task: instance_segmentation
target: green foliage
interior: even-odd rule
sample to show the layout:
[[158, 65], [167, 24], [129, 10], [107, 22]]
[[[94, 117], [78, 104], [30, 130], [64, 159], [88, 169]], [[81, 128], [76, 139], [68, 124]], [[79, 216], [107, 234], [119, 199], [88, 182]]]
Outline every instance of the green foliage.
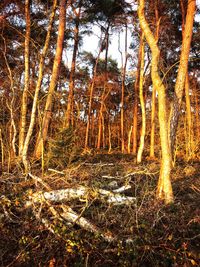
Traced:
[[78, 140], [76, 133], [72, 128], [63, 128], [65, 129], [60, 129], [56, 135], [55, 138], [51, 138], [48, 143], [47, 153], [45, 155], [45, 165], [48, 167], [59, 167], [63, 168], [72, 162], [78, 159], [78, 154], [80, 154], [80, 149], [79, 149], [77, 144]]

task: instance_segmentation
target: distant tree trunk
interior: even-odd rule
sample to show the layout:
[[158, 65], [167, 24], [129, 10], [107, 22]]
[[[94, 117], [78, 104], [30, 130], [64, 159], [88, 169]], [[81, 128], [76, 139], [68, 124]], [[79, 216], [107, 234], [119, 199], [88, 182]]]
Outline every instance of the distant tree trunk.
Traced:
[[137, 141], [138, 123], [138, 100], [139, 84], [140, 76], [141, 58], [141, 53], [142, 45], [143, 41], [141, 37], [140, 40], [138, 55], [138, 63], [137, 67], [136, 78], [134, 86], [134, 102], [133, 119], [133, 154], [136, 155], [137, 151]]
[[97, 68], [99, 60], [100, 55], [102, 50], [102, 43], [101, 46], [99, 50], [99, 52], [97, 56], [93, 72], [93, 76], [92, 81], [89, 87], [89, 105], [88, 110], [87, 123], [86, 127], [85, 142], [85, 150], [89, 149], [88, 148], [89, 133], [90, 127], [91, 114], [92, 108], [92, 101], [94, 88], [97, 71]]
[[30, 75], [30, 34], [31, 28], [30, 9], [30, 0], [25, 0], [25, 18], [26, 24], [25, 43], [25, 49], [24, 56], [25, 64], [24, 62], [25, 67], [24, 76], [24, 88], [22, 97], [21, 114], [20, 122], [19, 135], [19, 155], [21, 158], [23, 149], [25, 136], [26, 128], [27, 105], [27, 101], [29, 89]]
[[105, 43], [106, 47], [105, 56], [105, 72], [104, 83], [103, 92], [101, 98], [99, 114], [98, 121], [98, 134], [97, 145], [97, 149], [100, 149], [101, 145], [102, 137], [102, 127], [103, 115], [103, 111], [105, 103], [106, 97], [107, 99], [108, 94], [106, 94], [106, 90], [108, 78], [108, 72], [107, 68], [108, 56], [109, 38], [109, 31], [110, 25], [108, 25], [106, 30], [105, 37]]
[[[155, 127], [156, 109], [156, 90], [153, 86], [152, 92], [152, 96], [151, 111], [151, 126], [150, 143], [150, 158], [153, 159], [155, 158], [155, 144], [154, 146], [155, 140]], [[155, 0], [154, 8], [155, 10], [155, 19], [156, 23], [155, 38], [158, 43], [159, 37], [160, 22], [159, 18], [158, 9], [159, 0]]]
[[128, 139], [127, 152], [129, 155], [131, 152], [131, 138], [133, 126], [131, 125], [130, 129], [128, 133]]
[[125, 59], [123, 64], [123, 55], [120, 49], [120, 43], [119, 46], [119, 52], [121, 53], [122, 69], [122, 79], [121, 96], [120, 110], [121, 112], [121, 124], [120, 122], [121, 128], [121, 152], [124, 153], [125, 146], [124, 133], [124, 99], [125, 85], [126, 69], [128, 56], [127, 49], [127, 26], [126, 24], [125, 31]]
[[3, 51], [2, 51], [6, 66], [8, 72], [9, 82], [10, 80], [11, 100], [9, 104], [6, 97], [6, 103], [8, 110], [9, 108], [10, 115], [10, 119], [9, 136], [8, 141], [9, 139], [10, 151], [7, 153], [9, 154], [8, 159], [8, 172], [10, 168], [10, 162], [14, 159], [16, 158], [16, 142], [17, 130], [14, 118], [14, 113], [15, 93], [14, 83], [12, 71], [8, 62], [7, 57], [7, 47], [5, 38], [4, 38], [2, 34], [3, 44], [4, 42], [4, 47]]
[[42, 122], [42, 128], [37, 140], [35, 152], [35, 156], [38, 158], [42, 155], [43, 145], [43, 144], [46, 140], [48, 131], [49, 124], [51, 116], [52, 104], [52, 100], [53, 96], [57, 83], [59, 71], [60, 64], [62, 59], [63, 45], [66, 20], [66, 0], [60, 0], [60, 4], [59, 25], [58, 30], [57, 45], [56, 50], [53, 67], [51, 79], [49, 87], [49, 91], [47, 97], [44, 114]]
[[36, 86], [35, 91], [32, 108], [31, 117], [29, 126], [26, 137], [24, 143], [23, 151], [22, 156], [24, 166], [26, 171], [28, 171], [29, 165], [27, 159], [27, 154], [30, 141], [32, 135], [35, 122], [37, 106], [38, 96], [41, 86], [43, 78], [43, 74], [44, 62], [48, 49], [52, 30], [55, 13], [57, 5], [57, 0], [54, 0], [53, 5], [52, 11], [50, 19], [45, 42], [42, 53], [41, 52], [40, 59], [38, 73], [38, 78]]
[[168, 128], [167, 115], [166, 100], [165, 88], [161, 78], [159, 75], [159, 68], [158, 70], [159, 58], [160, 52], [155, 38], [145, 18], [144, 11], [145, 0], [139, 0], [138, 15], [141, 28], [150, 47], [152, 54], [151, 69], [151, 73], [153, 85], [156, 89], [158, 93], [159, 118], [160, 129], [161, 149], [162, 153], [160, 173], [158, 185], [157, 190], [157, 197], [165, 200], [165, 203], [170, 203], [174, 201], [173, 193], [172, 188], [170, 176], [171, 170], [171, 158], [169, 142], [168, 135]]
[[192, 32], [195, 13], [196, 5], [196, 0], [190, 0], [188, 1], [187, 10], [186, 20], [185, 22], [183, 38], [182, 45], [180, 60], [179, 68], [175, 86], [175, 90], [173, 102], [170, 119], [170, 145], [172, 153], [173, 154], [177, 129], [180, 110], [181, 106], [182, 98], [185, 82], [185, 78], [187, 74], [188, 70], [188, 64], [190, 48], [192, 36]]
[[140, 139], [140, 144], [138, 150], [137, 157], [137, 161], [139, 164], [142, 160], [142, 154], [144, 149], [144, 145], [146, 128], [146, 119], [145, 102], [143, 92], [144, 71], [144, 35], [143, 32], [140, 38], [142, 39], [141, 48], [140, 52], [141, 52], [140, 58], [141, 58], [140, 72], [139, 87], [139, 94], [140, 102], [142, 117], [142, 125]]
[[65, 116], [65, 120], [64, 127], [69, 128], [73, 123], [73, 104], [74, 86], [75, 75], [76, 65], [76, 61], [78, 49], [79, 41], [79, 28], [80, 20], [81, 8], [82, 0], [81, 2], [80, 0], [79, 5], [80, 6], [77, 13], [75, 9], [74, 11], [76, 15], [75, 21], [74, 36], [74, 45], [72, 59], [70, 75], [69, 84], [69, 93], [68, 97], [67, 108]]
[[112, 137], [111, 124], [109, 120], [108, 127], [108, 144], [109, 150], [108, 148], [108, 153], [111, 153], [112, 147]]

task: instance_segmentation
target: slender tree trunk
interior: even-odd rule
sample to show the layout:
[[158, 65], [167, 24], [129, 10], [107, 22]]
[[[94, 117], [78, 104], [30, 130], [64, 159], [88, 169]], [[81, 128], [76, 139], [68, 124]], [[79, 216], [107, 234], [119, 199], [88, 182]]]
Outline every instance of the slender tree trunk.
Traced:
[[7, 97], [6, 99], [6, 104], [10, 112], [10, 118], [9, 137], [9, 143], [10, 147], [8, 163], [8, 172], [10, 168], [10, 161], [16, 158], [16, 142], [17, 130], [14, 118], [14, 112], [15, 94], [14, 83], [12, 71], [9, 64], [6, 55], [7, 57], [7, 47], [5, 38], [2, 36], [4, 46], [3, 55], [5, 61], [6, 67], [8, 71], [8, 75], [10, 83], [11, 96], [11, 100], [9, 104], [8, 101]]
[[144, 71], [144, 34], [142, 33], [141, 37], [142, 41], [141, 46], [141, 56], [140, 54], [141, 59], [140, 72], [139, 89], [139, 94], [140, 102], [142, 117], [142, 125], [140, 139], [140, 144], [138, 150], [137, 157], [137, 161], [139, 164], [142, 160], [142, 154], [144, 149], [144, 145], [146, 128], [146, 119], [145, 102], [143, 92]]
[[30, 0], [25, 0], [25, 15], [26, 25], [25, 44], [25, 49], [24, 58], [25, 62], [24, 81], [24, 88], [22, 97], [21, 114], [20, 124], [19, 135], [19, 155], [21, 158], [23, 149], [25, 136], [26, 128], [27, 105], [27, 101], [29, 88], [30, 76], [30, 34], [31, 28], [30, 9]]
[[48, 131], [49, 124], [51, 116], [52, 104], [53, 96], [57, 83], [59, 71], [60, 64], [62, 59], [63, 45], [66, 20], [66, 0], [60, 0], [60, 4], [59, 25], [58, 30], [57, 45], [56, 50], [53, 67], [51, 79], [49, 87], [49, 91], [47, 97], [44, 114], [42, 122], [42, 128], [37, 141], [36, 146], [35, 155], [37, 158], [41, 156], [43, 148], [43, 144], [46, 140]]
[[106, 90], [108, 78], [107, 68], [108, 56], [109, 38], [109, 29], [110, 25], [108, 25], [106, 30], [105, 37], [106, 46], [105, 59], [105, 72], [104, 85], [103, 92], [101, 98], [100, 108], [98, 122], [98, 134], [97, 145], [97, 149], [100, 149], [101, 145], [102, 137], [102, 126], [103, 114], [103, 110], [105, 103], [106, 97], [107, 99], [108, 94], [106, 94]]
[[[186, 107], [186, 121], [187, 119], [186, 130], [187, 128], [185, 139], [187, 155], [187, 158], [190, 159], [192, 151], [191, 152], [192, 142], [193, 144], [192, 137], [192, 123], [191, 108], [189, 90], [190, 89], [189, 82], [189, 77], [188, 68], [187, 71], [185, 81], [185, 89]], [[180, 4], [182, 17], [182, 40], [184, 39], [185, 25], [185, 14], [186, 14], [185, 10], [184, 1], [182, 0], [180, 0]]]
[[130, 129], [128, 133], [128, 139], [127, 152], [129, 155], [131, 152], [131, 138], [133, 126], [131, 125]]
[[43, 78], [43, 74], [44, 62], [48, 49], [50, 40], [53, 23], [55, 15], [56, 8], [57, 4], [57, 0], [54, 0], [53, 5], [52, 11], [50, 19], [45, 42], [42, 53], [41, 52], [40, 58], [38, 74], [38, 78], [36, 86], [35, 91], [32, 108], [31, 117], [29, 126], [24, 143], [22, 159], [23, 159], [23, 163], [26, 171], [28, 171], [29, 165], [27, 159], [27, 154], [30, 141], [33, 131], [35, 122], [37, 106], [38, 96], [41, 86]]
[[99, 50], [98, 56], [97, 56], [94, 68], [92, 81], [89, 87], [89, 105], [88, 110], [87, 123], [86, 127], [85, 142], [85, 150], [89, 149], [88, 148], [89, 133], [90, 125], [91, 116], [92, 106], [93, 90], [94, 92], [95, 81], [96, 77], [97, 69], [98, 64], [100, 55], [102, 50], [102, 43], [101, 46]]
[[196, 139], [199, 140], [200, 136], [200, 119], [199, 114], [200, 110], [199, 105], [198, 88], [198, 84], [196, 79], [195, 82], [194, 94], [195, 102], [195, 113], [196, 129]]
[[144, 11], [145, 0], [139, 0], [138, 15], [141, 28], [150, 47], [152, 53], [151, 72], [153, 85], [156, 89], [158, 93], [159, 120], [160, 129], [161, 149], [162, 153], [160, 173], [158, 185], [157, 190], [157, 197], [165, 200], [165, 203], [170, 203], [174, 201], [173, 193], [172, 188], [170, 177], [171, 169], [171, 158], [169, 142], [168, 135], [167, 110], [166, 105], [166, 99], [165, 88], [161, 78], [159, 75], [159, 71], [158, 67], [160, 52], [155, 38], [145, 18]]
[[108, 144], [109, 150], [108, 148], [108, 153], [111, 153], [112, 147], [112, 137], [111, 124], [109, 120], [108, 127]]
[[[78, 12], [79, 13], [76, 13], [75, 23], [74, 36], [74, 45], [72, 59], [70, 75], [69, 84], [69, 93], [68, 97], [67, 108], [66, 112], [65, 117], [64, 127], [69, 128], [73, 123], [73, 104], [74, 86], [75, 79], [76, 61], [77, 56], [79, 41], [79, 27], [80, 21], [81, 7], [79, 7]], [[80, 1], [79, 5], [81, 5], [82, 1]], [[74, 12], [76, 12], [75, 10]]]
[[182, 45], [180, 60], [179, 68], [175, 86], [175, 91], [173, 103], [171, 112], [170, 123], [170, 145], [172, 153], [173, 154], [177, 129], [179, 116], [181, 105], [182, 98], [185, 82], [185, 78], [187, 74], [188, 68], [188, 64], [192, 34], [193, 25], [195, 13], [196, 5], [196, 0], [190, 0], [188, 1], [187, 10], [186, 20], [185, 22], [183, 38]]
[[155, 158], [155, 123], [156, 107], [156, 90], [153, 86], [152, 93], [152, 100], [151, 109], [152, 107], [151, 112], [151, 126], [150, 143], [150, 158], [153, 159]]
[[140, 37], [140, 41], [138, 55], [138, 61], [136, 77], [134, 88], [134, 94], [135, 94], [134, 98], [134, 102], [133, 119], [133, 154], [136, 155], [137, 151], [137, 143], [138, 125], [138, 98], [139, 84], [140, 76], [141, 58], [141, 52], [143, 40]]
[[127, 49], [127, 26], [126, 24], [125, 31], [125, 50], [124, 52], [125, 56], [124, 65], [123, 62], [123, 55], [121, 50], [120, 49], [120, 42], [118, 49], [121, 55], [122, 66], [122, 79], [121, 96], [120, 110], [121, 112], [121, 145], [121, 152], [124, 153], [125, 148], [124, 131], [124, 99], [125, 85], [126, 69], [128, 56]]
[[188, 154], [187, 157], [189, 160], [192, 154], [192, 145], [193, 141], [192, 126], [192, 122], [191, 105], [189, 92], [190, 86], [189, 80], [189, 76], [187, 73], [185, 81], [185, 89], [186, 107], [186, 111], [187, 129], [187, 133], [186, 140]]
[[[150, 143], [150, 158], [153, 159], [155, 158], [155, 127], [156, 109], [156, 90], [153, 86], [152, 92], [151, 115], [151, 126]], [[155, 12], [156, 27], [155, 34], [155, 38], [158, 43], [159, 37], [160, 22], [159, 18], [158, 9], [159, 0], [155, 0], [155, 6], [154, 4]]]

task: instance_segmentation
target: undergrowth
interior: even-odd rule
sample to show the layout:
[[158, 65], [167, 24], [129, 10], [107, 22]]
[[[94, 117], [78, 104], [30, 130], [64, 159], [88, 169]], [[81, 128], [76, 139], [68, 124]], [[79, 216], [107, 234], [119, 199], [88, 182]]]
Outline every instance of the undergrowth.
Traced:
[[[132, 186], [123, 194], [136, 197], [136, 202], [131, 205], [113, 205], [95, 200], [88, 199], [87, 203], [83, 203], [78, 200], [70, 202], [70, 206], [78, 213], [85, 217], [104, 231], [111, 231], [116, 238], [114, 242], [107, 242], [100, 236], [88, 232], [75, 224], [71, 226], [61, 223], [54, 218], [50, 218], [55, 224], [54, 234], [42, 224], [40, 220], [34, 216], [33, 211], [25, 206], [28, 196], [37, 191], [44, 190], [43, 186], [28, 178], [27, 180], [18, 172], [11, 174], [3, 173], [0, 180], [1, 195], [0, 218], [0, 266], [7, 266], [106, 266], [175, 266], [199, 266], [200, 250], [200, 189], [199, 162], [190, 164], [193, 168], [191, 172], [180, 172], [189, 166], [180, 162], [173, 171], [173, 186], [175, 197], [175, 203], [167, 207], [154, 199], [159, 172], [159, 162], [146, 163], [135, 165], [129, 156], [121, 158], [117, 155], [99, 155], [95, 157], [89, 158], [70, 165], [60, 174], [48, 171], [42, 179], [53, 189], [69, 188], [78, 184], [95, 188], [109, 189], [113, 186], [119, 187], [128, 183]], [[42, 215], [49, 216], [47, 208], [43, 208]]]

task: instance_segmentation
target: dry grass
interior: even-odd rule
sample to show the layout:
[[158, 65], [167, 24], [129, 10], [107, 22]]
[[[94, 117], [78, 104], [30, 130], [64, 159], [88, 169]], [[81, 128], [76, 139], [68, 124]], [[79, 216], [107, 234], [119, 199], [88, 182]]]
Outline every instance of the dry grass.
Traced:
[[[70, 165], [59, 173], [53, 170], [47, 171], [43, 179], [51, 189], [69, 188], [78, 185], [82, 185], [94, 188], [112, 189], [129, 183], [132, 187], [123, 194], [136, 197], [138, 201], [131, 205], [114, 206], [98, 199], [90, 198], [83, 202], [78, 200], [71, 201], [70, 205], [77, 213], [82, 215], [105, 232], [111, 232], [116, 237], [114, 242], [108, 242], [76, 225], [70, 226], [52, 217], [46, 205], [42, 208], [37, 205], [36, 209], [41, 208], [41, 215], [49, 219], [54, 225], [54, 233], [50, 232], [34, 215], [33, 210], [25, 208], [24, 204], [31, 193], [46, 189], [42, 185], [29, 178], [25, 180], [24, 176], [17, 170], [11, 174], [4, 173], [0, 180], [1, 195], [5, 197], [0, 198], [1, 203], [0, 228], [1, 233], [0, 250], [0, 258], [1, 266], [194, 266], [199, 264], [200, 252], [200, 230], [200, 184], [199, 161], [191, 164], [178, 163], [172, 174], [175, 197], [175, 204], [167, 207], [155, 200], [155, 191], [158, 177], [159, 167], [159, 162], [146, 162], [140, 165], [135, 164], [131, 156], [111, 155], [100, 155], [92, 156]], [[54, 207], [59, 213], [59, 208], [55, 202]]]

